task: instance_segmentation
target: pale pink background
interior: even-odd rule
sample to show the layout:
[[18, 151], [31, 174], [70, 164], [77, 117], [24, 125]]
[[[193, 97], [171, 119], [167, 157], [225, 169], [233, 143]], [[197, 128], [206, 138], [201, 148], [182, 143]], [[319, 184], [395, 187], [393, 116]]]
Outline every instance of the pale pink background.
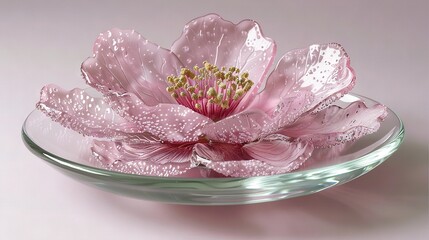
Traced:
[[[77, 0], [68, 2], [54, 1], [14, 2], [0, 1], [0, 103], [1, 107], [0, 128], [1, 163], [0, 168], [0, 239], [312, 239], [425, 239], [429, 236], [428, 197], [428, 100], [429, 34], [428, 1], [235, 1], [152, 1], [106, 1], [94, 2]], [[288, 50], [314, 43], [338, 42], [343, 44], [349, 53], [358, 76], [358, 82], [354, 92], [369, 96], [389, 106], [401, 116], [406, 126], [406, 139], [399, 151], [385, 163], [366, 175], [349, 183], [314, 195], [277, 202], [245, 206], [221, 207], [200, 207], [168, 205], [125, 198], [85, 186], [66, 177], [53, 169], [26, 150], [20, 138], [20, 127], [26, 116], [33, 109], [41, 87], [48, 83], [55, 83], [68, 88], [84, 85], [80, 75], [80, 63], [91, 54], [92, 44], [98, 33], [113, 27], [134, 28], [149, 39], [167, 48], [178, 37], [184, 24], [191, 19], [214, 11], [234, 22], [247, 18], [255, 19], [261, 24], [266, 35], [278, 41], [279, 56]]]

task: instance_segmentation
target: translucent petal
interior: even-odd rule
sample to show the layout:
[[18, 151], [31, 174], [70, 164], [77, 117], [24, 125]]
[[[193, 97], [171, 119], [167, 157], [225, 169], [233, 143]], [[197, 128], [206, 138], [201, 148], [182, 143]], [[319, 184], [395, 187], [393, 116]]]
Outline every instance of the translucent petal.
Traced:
[[205, 125], [202, 130], [202, 133], [210, 140], [218, 142], [233, 143], [241, 143], [250, 142], [255, 140], [261, 137], [265, 130], [264, 128], [269, 125], [271, 119], [264, 113], [255, 109], [254, 111], [246, 111], [226, 118], [214, 123]]
[[298, 92], [307, 91], [311, 92], [314, 96], [312, 102], [306, 106], [306, 110], [314, 109], [318, 111], [326, 107], [332, 102], [338, 99], [346, 93], [349, 92], [354, 85], [355, 79], [355, 75], [353, 70], [350, 65], [350, 61], [348, 56], [344, 49], [338, 44], [311, 45], [307, 48], [299, 49], [291, 51], [284, 55], [268, 78], [264, 87], [261, 87], [260, 92], [251, 105], [256, 106], [269, 111], [276, 105], [286, 96], [292, 95]]
[[213, 122], [210, 118], [195, 112], [184, 106], [177, 104], [159, 104], [155, 106], [146, 106], [141, 100], [131, 93], [124, 94], [114, 94], [106, 95], [106, 100], [112, 107], [116, 111], [123, 117], [129, 121], [141, 126], [144, 130], [156, 136], [165, 141], [172, 142], [193, 142], [198, 141], [201, 135], [201, 128], [205, 125]]
[[112, 91], [119, 93], [129, 92], [133, 93], [143, 101], [146, 105], [151, 106], [161, 103], [175, 103], [175, 101], [166, 90], [167, 85], [166, 80], [167, 76], [178, 74], [182, 65], [175, 55], [168, 50], [161, 48], [157, 45], [148, 41], [139, 34], [131, 30], [113, 29], [99, 35], [94, 45], [94, 57], [90, 58], [83, 62], [82, 67], [82, 72], [88, 84], [105, 94]]
[[195, 166], [202, 165], [226, 176], [237, 177], [247, 177], [269, 175], [285, 173], [297, 169], [304, 161], [310, 157], [313, 147], [310, 142], [304, 142], [296, 141], [290, 142], [287, 137], [279, 135], [273, 135], [256, 143], [251, 143], [243, 146], [230, 144], [214, 144], [210, 145], [204, 144], [196, 144], [195, 149], [198, 157], [193, 160]]
[[[253, 101], [249, 108], [251, 110], [245, 110], [245, 112], [253, 112], [258, 111], [254, 109], [260, 109], [265, 111], [264, 116], [265, 116], [263, 125], [263, 129], [260, 133], [260, 137], [262, 137], [273, 133], [297, 120], [299, 117], [307, 111], [308, 107], [312, 102], [314, 98], [314, 96], [311, 92], [307, 91], [302, 91], [300, 92], [294, 92], [287, 95], [281, 97], [275, 101], [268, 102], [267, 101], [265, 105], [263, 101]], [[254, 129], [251, 131], [255, 131], [258, 129]], [[256, 138], [252, 139], [255, 140]]]
[[198, 165], [200, 164], [205, 165], [205, 163], [213, 161], [219, 162], [220, 161], [226, 161], [242, 159], [243, 160], [250, 159], [248, 155], [242, 150], [242, 144], [237, 144], [215, 143], [197, 143], [194, 147], [194, 151], [196, 155], [196, 158], [192, 159], [194, 165]]
[[287, 137], [283, 135], [279, 134], [273, 134], [257, 142], [250, 143], [243, 146], [243, 150], [250, 156], [254, 159], [262, 161], [274, 166], [281, 167], [285, 167], [291, 164], [291, 162], [304, 160], [311, 156], [313, 150], [313, 146], [310, 142], [302, 141], [292, 141]]
[[372, 107], [368, 107], [362, 102], [358, 101], [351, 104], [347, 108], [342, 108], [338, 106], [331, 106], [319, 112], [307, 115], [299, 119], [297, 122], [281, 131], [282, 134], [292, 137], [296, 137], [305, 140], [312, 141], [316, 147], [326, 147], [354, 140], [368, 134], [375, 132], [379, 127], [381, 122], [385, 117], [387, 113], [385, 107], [381, 105], [376, 105]]
[[258, 82], [264, 77], [270, 67], [275, 56], [276, 46], [274, 41], [264, 36], [258, 24], [251, 20], [245, 20], [237, 24], [224, 20], [219, 15], [211, 14], [193, 20], [185, 26], [182, 34], [179, 38], [172, 46], [172, 50], [187, 67], [191, 68], [195, 65], [201, 65], [203, 61], [207, 61], [220, 67], [237, 67], [243, 71], [249, 73], [251, 81]]
[[274, 109], [270, 109], [270, 113], [272, 114], [273, 122], [275, 130], [279, 129], [292, 123], [298, 119], [301, 115], [307, 111], [308, 107], [313, 102], [314, 96], [312, 93], [304, 91], [300, 91], [302, 92], [292, 93], [289, 95], [281, 97], [278, 102]]
[[192, 154], [192, 146], [181, 146], [177, 145], [176, 147], [159, 143], [151, 143], [125, 144], [121, 142], [101, 141], [94, 141], [92, 149], [93, 153], [93, 157], [92, 161], [98, 166], [109, 170], [132, 174], [151, 176], [156, 176], [165, 177], [179, 175], [185, 173], [191, 168], [189, 160]]
[[117, 139], [132, 138], [140, 138], [143, 134], [143, 129], [139, 128], [136, 124], [127, 121], [118, 115], [100, 98], [93, 97], [81, 89], [76, 88], [70, 91], [67, 91], [55, 85], [46, 85], [41, 91], [41, 95], [40, 100], [37, 104], [37, 108], [53, 119], [54, 121], [58, 122], [64, 126], [72, 129], [86, 135], [104, 138], [113, 138]]
[[277, 131], [287, 125], [292, 123], [301, 116], [313, 99], [313, 95], [309, 92], [299, 92], [294, 94], [296, 95], [285, 96], [270, 113], [271, 116], [261, 111], [256, 108], [238, 113], [214, 123], [205, 125], [202, 130], [202, 133], [209, 139], [217, 142], [236, 143], [248, 143], [264, 137]]
[[125, 162], [140, 160], [144, 160], [164, 164], [170, 162], [174, 163], [189, 162], [192, 154], [192, 149], [194, 144], [184, 143], [186, 144], [181, 144], [163, 143], [159, 141], [142, 141], [135, 143], [126, 143], [119, 141], [102, 141], [94, 140], [93, 148], [97, 150], [98, 153], [100, 149], [111, 151], [107, 154], [104, 154], [109, 163], [112, 163], [118, 160]]

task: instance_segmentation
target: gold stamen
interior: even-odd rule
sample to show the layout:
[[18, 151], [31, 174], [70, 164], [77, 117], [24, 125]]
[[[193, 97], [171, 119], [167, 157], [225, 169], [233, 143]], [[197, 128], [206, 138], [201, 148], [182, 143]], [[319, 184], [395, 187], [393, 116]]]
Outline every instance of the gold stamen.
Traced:
[[219, 87], [223, 89], [226, 89], [226, 84], [222, 82], [218, 84]]
[[181, 71], [181, 75], [184, 76], [185, 76], [192, 79], [196, 76], [195, 75], [190, 69], [186, 68], [182, 68]]
[[175, 91], [174, 86], [169, 86], [166, 88], [167, 92], [171, 92], [170, 93], [174, 91], [174, 89]]
[[236, 105], [232, 101], [240, 100], [252, 87], [254, 83], [249, 79], [249, 73], [247, 72], [240, 73], [240, 69], [236, 67], [219, 67], [212, 64], [207, 61], [204, 61], [202, 67], [196, 65], [191, 68], [181, 68], [179, 75], [175, 76], [172, 75], [167, 77], [168, 87], [166, 87], [166, 91], [170, 93], [173, 98], [187, 98], [183, 103], [190, 103], [192, 109], [202, 109], [202, 101], [209, 105], [214, 104], [223, 109], [227, 109], [232, 105]]
[[248, 92], [251, 88], [253, 84], [254, 83], [247, 82], [244, 87], [245, 88], [243, 88], [245, 92]]
[[230, 97], [232, 93], [231, 89], [227, 89], [226, 91], [226, 95], [228, 99]]
[[230, 108], [229, 107], [229, 101], [225, 100], [224, 99], [221, 103], [221, 107], [224, 109]]
[[204, 95], [204, 94], [203, 90], [199, 90], [198, 93], [198, 98], [202, 98]]
[[216, 90], [212, 87], [210, 87], [207, 92], [207, 96], [212, 97], [216, 97], [217, 95], [217, 94]]
[[174, 83], [174, 76], [168, 76], [167, 79], [168, 82], [172, 84]]
[[187, 91], [191, 93], [194, 93], [195, 91], [195, 86], [189, 86], [188, 88], [187, 86]]
[[237, 90], [233, 98], [234, 100], [238, 100], [244, 93], [244, 90], [242, 89], [238, 89], [240, 90]]
[[242, 78], [243, 78], [247, 79], [249, 75], [249, 74], [250, 73], [246, 72], [242, 74], [241, 77]]

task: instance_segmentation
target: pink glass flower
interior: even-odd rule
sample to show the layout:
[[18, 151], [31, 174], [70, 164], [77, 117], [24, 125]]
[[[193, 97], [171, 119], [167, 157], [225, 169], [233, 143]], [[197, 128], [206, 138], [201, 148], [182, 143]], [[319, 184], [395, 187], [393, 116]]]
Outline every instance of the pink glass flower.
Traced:
[[93, 97], [83, 89], [64, 90], [54, 84], [43, 87], [37, 107], [54, 120], [67, 127], [94, 138], [91, 149], [98, 164], [107, 169], [129, 173], [159, 176], [180, 175], [197, 166], [203, 166], [224, 176], [243, 177], [278, 174], [294, 170], [310, 157], [315, 148], [323, 148], [345, 143], [377, 130], [386, 114], [386, 108], [381, 105], [368, 107], [362, 102], [355, 102], [344, 108], [331, 104], [351, 90], [355, 83], [355, 75], [348, 56], [339, 44], [318, 44], [286, 53], [267, 77], [267, 72], [271, 68], [276, 51], [276, 43], [263, 35], [257, 22], [247, 20], [234, 24], [212, 14], [195, 19], [185, 26], [182, 35], [173, 44], [170, 51], [147, 40], [135, 31], [114, 29], [99, 35], [94, 46], [94, 56], [84, 61], [81, 69], [86, 82], [101, 93], [103, 97]]

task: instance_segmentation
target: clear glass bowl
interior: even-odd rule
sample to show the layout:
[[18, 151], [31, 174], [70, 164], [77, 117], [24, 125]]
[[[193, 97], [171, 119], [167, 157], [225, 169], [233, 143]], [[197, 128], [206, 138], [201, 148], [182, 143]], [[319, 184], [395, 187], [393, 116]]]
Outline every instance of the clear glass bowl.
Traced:
[[[316, 152], [299, 170], [290, 173], [278, 175], [244, 178], [226, 178], [156, 177], [128, 174], [110, 171], [91, 166], [88, 160], [90, 152], [89, 145], [91, 138], [83, 136], [52, 121], [38, 110], [33, 111], [27, 118], [23, 125], [22, 136], [26, 145], [34, 154], [65, 174], [86, 184], [118, 194], [143, 199], [170, 203], [198, 205], [222, 205], [247, 204], [272, 201], [300, 196], [315, 193], [333, 186], [345, 183], [358, 177], [375, 168], [397, 150], [403, 139], [404, 129], [402, 122], [392, 110], [388, 109], [388, 115], [378, 131], [342, 148], [333, 148]], [[354, 94], [348, 94], [339, 101], [340, 105], [359, 100], [364, 100], [368, 106], [378, 103], [373, 100]]]

